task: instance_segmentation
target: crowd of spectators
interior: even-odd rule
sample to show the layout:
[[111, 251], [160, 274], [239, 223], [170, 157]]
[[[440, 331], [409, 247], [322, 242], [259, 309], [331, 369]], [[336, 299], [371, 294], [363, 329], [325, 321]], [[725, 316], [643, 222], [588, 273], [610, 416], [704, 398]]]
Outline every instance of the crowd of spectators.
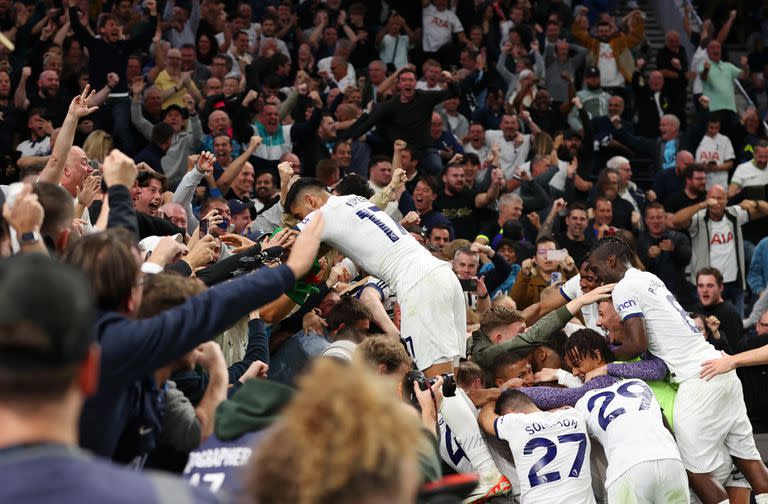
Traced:
[[[444, 427], [435, 429], [441, 402], [417, 386], [412, 393], [421, 413], [421, 430], [391, 385], [370, 371], [402, 380], [413, 364], [400, 343], [400, 292], [362, 270], [340, 251], [319, 247], [320, 221], [299, 233], [286, 198], [295, 180], [313, 176], [336, 195], [359, 195], [396, 221], [431, 254], [451, 264], [465, 295], [468, 336], [487, 335], [491, 343], [508, 340], [540, 320], [550, 332], [528, 360], [483, 358], [473, 344], [456, 380], [462, 390], [533, 384], [533, 371], [551, 367], [550, 357], [564, 348], [557, 335], [589, 327], [615, 343], [621, 328], [609, 302], [559, 308], [597, 287], [586, 262], [597, 241], [616, 236], [634, 250], [633, 265], [659, 276], [713, 347], [732, 354], [768, 345], [768, 140], [768, 24], [764, 9], [721, 10], [701, 22], [687, 0], [679, 8], [683, 31], [667, 30], [659, 47], [646, 39], [647, 16], [634, 2], [557, 0], [267, 0], [28, 0], [0, 2], [0, 172], [3, 217], [0, 270], [0, 422], [10, 434], [0, 442], [0, 462], [8, 482], [0, 496], [25, 502], [44, 502], [63, 491], [53, 481], [69, 481], [64, 499], [163, 502], [169, 491], [194, 501], [213, 501], [225, 478], [210, 468], [253, 464], [248, 478], [229, 478], [222, 488], [265, 502], [408, 502], [442, 491], [421, 487], [449, 468], [466, 473]], [[768, 418], [768, 401], [759, 393], [762, 369], [739, 371], [749, 411], [755, 422]], [[191, 488], [158, 473], [127, 473], [75, 450], [78, 445], [93, 454], [130, 467], [183, 473]], [[746, 55], [733, 58], [725, 49], [735, 25], [746, 41]], [[443, 469], [424, 437], [424, 426], [446, 454]], [[322, 355], [353, 362], [347, 374]], [[28, 458], [17, 447], [41, 444]], [[43, 468], [31, 489], [27, 472]]]

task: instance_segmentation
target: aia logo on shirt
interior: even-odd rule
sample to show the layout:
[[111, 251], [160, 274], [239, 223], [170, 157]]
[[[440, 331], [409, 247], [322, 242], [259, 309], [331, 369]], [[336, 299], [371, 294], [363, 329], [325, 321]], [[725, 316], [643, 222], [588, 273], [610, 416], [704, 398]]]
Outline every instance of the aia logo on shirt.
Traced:
[[700, 162], [720, 162], [720, 154], [716, 151], [709, 152], [705, 151], [700, 151]]
[[718, 244], [719, 245], [723, 244], [727, 244], [733, 241], [734, 237], [733, 232], [729, 231], [728, 233], [717, 233], [713, 234], [711, 238], [710, 245]]
[[447, 20], [444, 20], [433, 16], [432, 20], [431, 24], [432, 24], [441, 28], [445, 28], [446, 29], [450, 27], [450, 26]]

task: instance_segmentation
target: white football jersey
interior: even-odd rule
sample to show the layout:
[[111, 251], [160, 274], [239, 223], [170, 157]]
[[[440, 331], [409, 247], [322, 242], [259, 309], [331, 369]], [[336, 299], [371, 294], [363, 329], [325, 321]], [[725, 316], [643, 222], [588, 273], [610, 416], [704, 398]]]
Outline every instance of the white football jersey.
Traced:
[[556, 502], [567, 502], [573, 504], [595, 504], [591, 481], [590, 454], [591, 448], [584, 419], [574, 408], [567, 408], [561, 410], [523, 414], [511, 413], [498, 418], [496, 422], [496, 432], [498, 437], [508, 442], [513, 455], [521, 489], [521, 503], [526, 504], [548, 504]]
[[623, 321], [633, 317], [643, 317], [648, 341], [648, 350], [654, 355], [662, 359], [669, 368], [673, 382], [678, 383], [697, 376], [704, 360], [720, 358], [720, 353], [707, 342], [687, 313], [662, 281], [654, 274], [631, 268], [626, 271], [624, 278], [614, 287], [612, 299], [617, 312]]
[[442, 415], [438, 413], [439, 443], [439, 450], [442, 460], [458, 473], [471, 473], [475, 471], [464, 451], [459, 445], [452, 432]]
[[663, 425], [661, 409], [650, 388], [642, 380], [624, 380], [606, 388], [589, 391], [576, 403], [576, 408], [586, 419], [589, 434], [600, 442], [605, 450], [608, 461], [605, 485], [610, 486], [620, 476], [633, 466], [643, 462], [667, 459], [681, 460], [676, 443], [670, 432]]
[[[598, 326], [597, 323], [599, 316], [598, 307], [598, 303], [592, 303], [581, 308], [581, 312], [586, 326], [587, 327], [596, 331], [600, 334], [604, 334], [603, 329]], [[569, 279], [561, 286], [560, 291], [561, 295], [566, 299], [570, 301], [584, 294], [580, 286], [580, 274], [577, 275]]]
[[426, 274], [445, 263], [434, 257], [423, 247], [398, 223], [365, 198], [353, 195], [347, 196], [331, 196], [321, 209], [308, 215], [299, 225], [300, 230], [309, 222], [318, 211], [324, 215], [324, 228], [320, 240], [335, 248], [369, 273], [385, 281], [401, 296], [422, 279]]

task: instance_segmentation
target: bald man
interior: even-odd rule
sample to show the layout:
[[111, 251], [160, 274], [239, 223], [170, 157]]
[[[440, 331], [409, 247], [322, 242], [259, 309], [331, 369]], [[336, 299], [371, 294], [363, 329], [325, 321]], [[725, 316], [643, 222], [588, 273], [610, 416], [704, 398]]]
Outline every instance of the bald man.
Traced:
[[658, 137], [661, 117], [668, 111], [671, 104], [664, 86], [664, 76], [660, 71], [656, 70], [646, 73], [641, 72], [645, 62], [641, 57], [638, 61], [638, 70], [633, 75], [633, 86], [637, 99], [638, 122], [637, 123], [636, 134], [645, 137]]
[[46, 111], [46, 117], [56, 126], [60, 125], [66, 116], [69, 103], [69, 98], [62, 96], [60, 89], [60, 81], [59, 74], [53, 70], [44, 70], [39, 76], [37, 83], [37, 91], [32, 95], [27, 98], [26, 87], [27, 81], [31, 75], [31, 67], [24, 67], [21, 76], [14, 99], [15, 106], [24, 111], [31, 109], [42, 109]]
[[[214, 151], [214, 137], [221, 135], [228, 135], [231, 139], [233, 135], [232, 124], [229, 116], [226, 111], [220, 109], [212, 111], [208, 117], [207, 126], [210, 133], [204, 137], [201, 143], [200, 151]], [[231, 140], [232, 150], [231, 155], [233, 159], [238, 157], [242, 152], [242, 147], [240, 143], [233, 139]]]

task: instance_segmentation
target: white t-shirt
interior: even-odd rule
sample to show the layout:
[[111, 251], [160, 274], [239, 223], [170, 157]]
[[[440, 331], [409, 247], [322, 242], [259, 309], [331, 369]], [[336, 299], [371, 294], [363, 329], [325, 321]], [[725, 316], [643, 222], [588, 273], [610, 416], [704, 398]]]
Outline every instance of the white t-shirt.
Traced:
[[614, 55], [613, 50], [610, 44], [601, 42], [599, 51], [598, 66], [600, 73], [602, 87], [617, 87], [624, 86], [625, 82], [623, 75], [619, 72]]
[[[596, 324], [599, 317], [598, 307], [598, 303], [592, 303], [581, 308], [581, 311], [586, 327], [594, 330], [603, 335], [604, 331]], [[560, 292], [563, 297], [569, 301], [583, 295], [584, 293], [580, 286], [580, 274], [578, 274], [571, 278], [562, 285], [560, 289]]]
[[393, 287], [399, 298], [404, 295], [425, 276], [432, 270], [446, 263], [434, 257], [423, 247], [398, 223], [364, 197], [351, 195], [349, 196], [331, 196], [323, 207], [307, 216], [299, 225], [300, 230], [320, 211], [324, 216], [324, 227], [321, 237], [322, 241], [334, 247], [368, 273], [383, 280]]
[[695, 95], [703, 93], [703, 83], [700, 77], [699, 69], [708, 58], [706, 49], [699, 46], [694, 52], [691, 61], [690, 70], [695, 72], [696, 76], [693, 83], [692, 92]]
[[751, 160], [737, 166], [732, 178], [731, 182], [737, 184], [742, 187], [757, 186], [762, 186], [768, 184], [768, 167], [762, 169], [756, 166], [752, 160]]
[[41, 157], [50, 155], [52, 149], [51, 147], [50, 136], [46, 136], [42, 140], [35, 142], [31, 140], [26, 140], [18, 144], [16, 151], [20, 153], [21, 157], [36, 156]]
[[388, 64], [391, 63], [398, 69], [404, 66], [408, 63], [408, 51], [410, 46], [410, 42], [407, 35], [400, 35], [396, 38], [386, 33], [382, 40], [379, 51], [379, 56], [382, 61]]
[[[333, 57], [331, 56], [322, 59], [318, 61], [317, 65], [318, 73], [323, 71], [328, 72], [328, 74], [332, 76], [331, 69], [331, 65]], [[351, 63], [348, 63], [347, 68], [347, 76], [350, 77], [353, 83], [356, 83], [356, 73], [354, 67]]]
[[428, 91], [440, 91], [443, 89], [438, 82], [437, 84], [436, 82], [435, 86], [430, 87], [426, 80], [419, 80], [416, 85], [416, 89]]
[[423, 50], [426, 52], [434, 52], [438, 50], [446, 44], [451, 42], [453, 34], [465, 31], [460, 21], [454, 12], [448, 9], [441, 12], [431, 3], [423, 10]]
[[575, 408], [585, 417], [590, 436], [597, 439], [604, 448], [608, 462], [605, 485], [610, 486], [617, 478], [636, 465], [644, 462], [667, 459], [681, 460], [675, 440], [663, 424], [661, 409], [650, 388], [642, 380], [623, 380], [603, 389], [589, 391], [577, 402]]
[[585, 420], [579, 412], [572, 408], [568, 408], [561, 410], [526, 414], [510, 413], [498, 418], [495, 425], [497, 436], [509, 443], [520, 482], [521, 502], [528, 504], [548, 504], [559, 502], [574, 504], [591, 504], [595, 502], [591, 481], [590, 455], [591, 447], [586, 428]]
[[482, 145], [478, 150], [469, 142], [463, 144], [463, 148], [465, 153], [475, 153], [483, 164], [491, 152], [491, 147], [487, 144]]
[[486, 138], [486, 145], [491, 146], [498, 143], [500, 147], [500, 158], [502, 171], [504, 172], [505, 178], [510, 179], [514, 174], [516, 168], [523, 166], [530, 152], [531, 144], [531, 135], [522, 134], [523, 140], [520, 145], [516, 145], [514, 140], [510, 141], [506, 140], [501, 130], [489, 130], [485, 132]]
[[663, 282], [654, 274], [631, 268], [626, 271], [624, 278], [615, 286], [612, 295], [614, 306], [622, 321], [635, 317], [643, 317], [650, 352], [664, 361], [670, 371], [673, 382], [680, 383], [690, 378], [697, 377], [702, 365], [705, 360], [718, 358], [721, 354], [707, 342], [692, 320]]
[[[714, 137], [704, 136], [701, 141], [696, 151], [696, 162], [706, 164], [713, 161], [719, 165], [726, 161], [735, 159], [735, 153], [730, 139], [719, 133]], [[706, 174], [707, 178], [707, 190], [714, 185], [720, 185], [727, 190], [728, 182], [728, 172], [722, 171], [717, 172], [709, 172]]]
[[723, 275], [724, 282], [731, 282], [737, 280], [738, 270], [736, 258], [736, 242], [735, 231], [731, 222], [728, 219], [724, 218], [719, 221], [710, 220], [709, 226], [710, 236], [710, 265], [717, 268]]

